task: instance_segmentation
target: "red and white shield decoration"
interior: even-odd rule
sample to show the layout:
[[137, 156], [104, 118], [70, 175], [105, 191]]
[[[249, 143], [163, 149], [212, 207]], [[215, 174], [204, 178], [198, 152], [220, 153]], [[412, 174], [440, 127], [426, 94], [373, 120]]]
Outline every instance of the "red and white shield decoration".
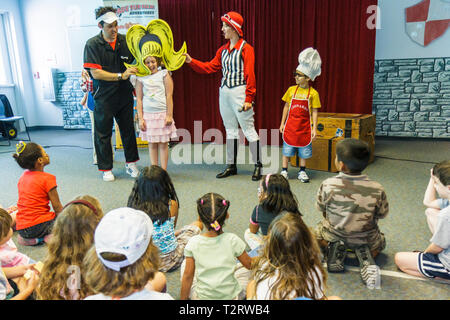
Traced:
[[424, 0], [413, 6], [406, 8], [406, 30], [411, 39], [421, 45], [426, 46], [433, 41], [443, 35], [450, 25], [450, 0]]

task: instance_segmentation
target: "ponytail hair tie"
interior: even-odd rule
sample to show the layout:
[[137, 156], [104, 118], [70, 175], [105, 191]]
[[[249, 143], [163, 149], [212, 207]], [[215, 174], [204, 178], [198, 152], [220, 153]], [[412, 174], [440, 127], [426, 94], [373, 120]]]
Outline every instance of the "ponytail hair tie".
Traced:
[[216, 221], [213, 222], [215, 223], [211, 223], [210, 226], [214, 228], [215, 231], [217, 231], [221, 228], [219, 223]]
[[224, 206], [227, 206], [227, 202], [224, 198], [222, 201], [222, 202]]
[[26, 143], [24, 141], [20, 141], [17, 145], [16, 143], [16, 153], [18, 157], [24, 150], [26, 146]]

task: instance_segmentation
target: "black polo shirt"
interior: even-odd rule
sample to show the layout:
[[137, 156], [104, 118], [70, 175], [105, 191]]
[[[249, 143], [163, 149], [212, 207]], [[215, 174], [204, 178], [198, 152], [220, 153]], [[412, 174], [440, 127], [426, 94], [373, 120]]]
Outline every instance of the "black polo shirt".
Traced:
[[[124, 63], [131, 63], [135, 60], [128, 48], [125, 35], [119, 34], [118, 33], [114, 50], [111, 46], [103, 37], [101, 31], [98, 35], [91, 38], [87, 41], [84, 50], [84, 63], [83, 67], [87, 69], [98, 69], [107, 71], [113, 73], [123, 73], [126, 69]], [[94, 80], [91, 74], [93, 81], [93, 96], [96, 103], [113, 103], [123, 101], [124, 97], [132, 96], [132, 92], [133, 88], [129, 80], [113, 81]]]

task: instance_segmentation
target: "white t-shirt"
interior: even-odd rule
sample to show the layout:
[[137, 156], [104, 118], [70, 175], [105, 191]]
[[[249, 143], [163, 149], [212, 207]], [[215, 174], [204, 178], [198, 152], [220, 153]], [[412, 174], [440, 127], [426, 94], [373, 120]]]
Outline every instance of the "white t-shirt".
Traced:
[[[166, 293], [162, 293], [145, 289], [142, 290], [134, 293], [126, 297], [123, 297], [119, 299], [121, 300], [174, 300], [172, 296], [170, 294]], [[86, 297], [84, 300], [112, 300], [112, 297], [99, 293], [101, 294], [98, 294]]]
[[137, 77], [137, 81], [141, 82], [143, 86], [143, 111], [146, 113], [154, 113], [165, 112], [167, 109], [165, 87], [164, 82], [164, 78], [167, 74], [168, 70], [164, 69], [152, 74], [142, 77]]
[[[258, 283], [256, 290], [256, 296], [255, 300], [271, 300], [270, 296], [271, 294], [271, 288], [274, 284], [277, 278], [278, 272], [277, 270], [275, 275], [262, 281], [262, 282]], [[315, 274], [310, 275], [314, 278], [314, 285], [317, 291], [317, 295], [316, 295], [315, 299], [321, 299], [324, 295], [324, 289], [320, 284], [323, 282], [322, 275], [319, 269], [316, 269], [316, 271], [319, 275], [320, 280], [316, 278]], [[288, 297], [288, 299], [293, 299], [298, 297], [294, 291]], [[308, 282], [308, 288], [311, 289], [311, 281]]]

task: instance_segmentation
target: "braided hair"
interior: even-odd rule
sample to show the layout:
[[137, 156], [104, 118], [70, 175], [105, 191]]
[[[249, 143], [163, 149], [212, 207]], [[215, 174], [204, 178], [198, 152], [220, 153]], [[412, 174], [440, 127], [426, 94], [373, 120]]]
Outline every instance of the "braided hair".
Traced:
[[197, 208], [199, 216], [201, 220], [208, 230], [214, 230], [219, 234], [223, 232], [223, 228], [227, 215], [230, 204], [230, 201], [227, 200], [222, 196], [216, 193], [207, 193], [197, 200]]

